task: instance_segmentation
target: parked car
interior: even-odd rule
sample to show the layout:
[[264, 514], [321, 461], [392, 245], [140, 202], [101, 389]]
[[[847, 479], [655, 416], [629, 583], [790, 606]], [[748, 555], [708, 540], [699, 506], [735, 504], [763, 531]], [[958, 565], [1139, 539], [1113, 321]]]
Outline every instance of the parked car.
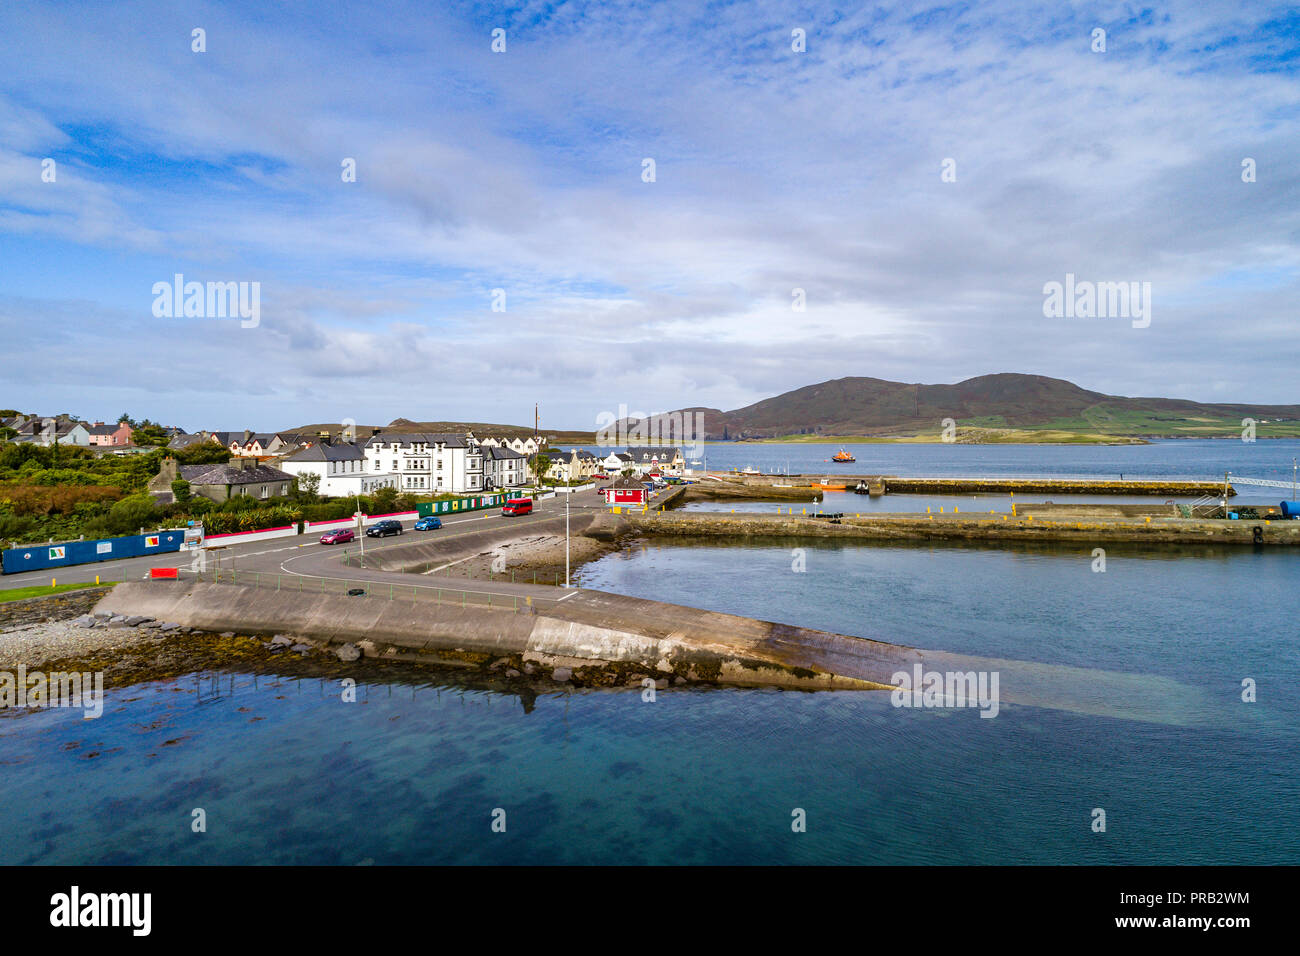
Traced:
[[425, 530], [434, 530], [439, 529], [443, 526], [440, 518], [433, 516], [427, 516], [417, 520], [414, 525], [414, 530], [420, 531]]
[[526, 515], [531, 513], [533, 509], [533, 503], [531, 499], [512, 499], [507, 501], [502, 510], [502, 516]]
[[330, 545], [349, 542], [355, 540], [355, 534], [353, 530], [349, 528], [331, 530], [323, 534], [319, 540], [321, 544]]
[[395, 534], [399, 535], [403, 533], [403, 529], [399, 521], [392, 519], [387, 519], [377, 522], [366, 530], [366, 535], [370, 537], [381, 537]]

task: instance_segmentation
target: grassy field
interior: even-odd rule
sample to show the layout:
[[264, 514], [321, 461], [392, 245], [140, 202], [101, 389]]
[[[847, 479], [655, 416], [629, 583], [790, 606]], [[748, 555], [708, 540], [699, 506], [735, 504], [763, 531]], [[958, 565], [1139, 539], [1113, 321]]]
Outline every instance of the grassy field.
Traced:
[[[29, 598], [48, 596], [52, 594], [91, 587], [105, 586], [102, 584], [98, 585], [92, 582], [85, 583], [71, 583], [52, 586], [47, 585], [29, 586], [4, 590], [0, 590], [0, 603]], [[115, 582], [104, 582], [104, 584], [110, 584]]]
[[[1243, 430], [1242, 418], [1207, 416], [1190, 417], [1134, 411], [1100, 403], [1087, 409], [1077, 417], [1052, 420], [1034, 428], [1060, 429], [1108, 434], [1137, 435], [1156, 437], [1224, 437], [1239, 438]], [[1289, 438], [1300, 437], [1300, 421], [1257, 419], [1254, 432], [1258, 438]]]

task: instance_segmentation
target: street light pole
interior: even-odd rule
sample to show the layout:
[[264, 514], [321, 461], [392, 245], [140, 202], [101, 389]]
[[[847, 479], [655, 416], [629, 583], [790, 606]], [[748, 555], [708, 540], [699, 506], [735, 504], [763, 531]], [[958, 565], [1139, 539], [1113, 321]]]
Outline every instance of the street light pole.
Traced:
[[566, 557], [566, 568], [565, 587], [570, 589], [570, 552], [569, 523], [570, 511], [569, 507], [572, 495], [572, 487], [566, 497], [566, 547], [565, 551]]
[[364, 523], [359, 503], [359, 496], [355, 497], [357, 511], [355, 516], [357, 529], [357, 537], [360, 542], [361, 554], [361, 567], [364, 567], [364, 560], [365, 550], [364, 541], [365, 537], [364, 530]]

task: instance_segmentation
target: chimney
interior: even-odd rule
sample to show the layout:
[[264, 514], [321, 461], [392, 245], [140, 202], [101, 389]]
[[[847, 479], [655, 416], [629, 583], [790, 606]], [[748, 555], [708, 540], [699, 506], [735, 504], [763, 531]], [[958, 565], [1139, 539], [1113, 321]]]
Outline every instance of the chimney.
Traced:
[[243, 440], [245, 444], [250, 441], [253, 433], [249, 430], [245, 429], [243, 433]]
[[249, 456], [243, 456], [239, 458], [239, 466], [241, 470], [250, 470], [255, 469], [258, 465], [256, 458]]

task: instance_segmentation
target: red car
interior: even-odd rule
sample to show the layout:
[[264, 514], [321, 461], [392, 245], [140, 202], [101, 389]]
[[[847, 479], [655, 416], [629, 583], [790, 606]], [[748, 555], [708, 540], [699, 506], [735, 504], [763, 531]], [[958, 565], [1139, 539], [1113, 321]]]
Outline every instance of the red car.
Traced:
[[345, 528], [329, 531], [322, 535], [319, 543], [328, 545], [341, 543], [352, 542], [355, 538], [354, 530]]

